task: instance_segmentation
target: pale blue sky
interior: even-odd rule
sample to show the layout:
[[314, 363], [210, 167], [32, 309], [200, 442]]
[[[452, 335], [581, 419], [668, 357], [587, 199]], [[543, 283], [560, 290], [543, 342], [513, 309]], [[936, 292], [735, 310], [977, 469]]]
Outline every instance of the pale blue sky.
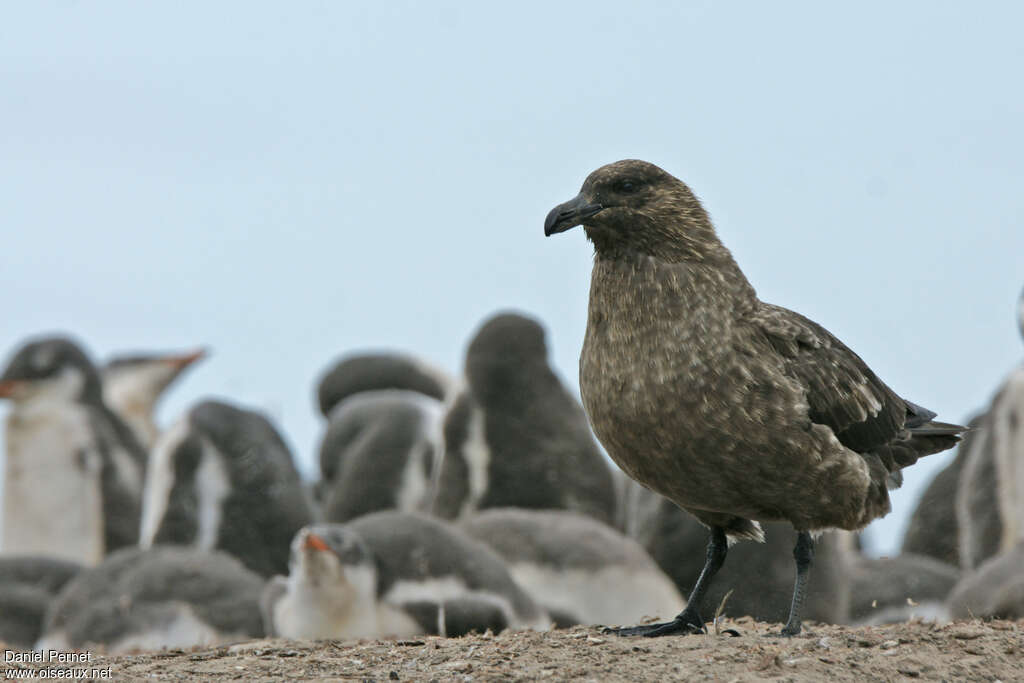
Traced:
[[[233, 2], [166, 4], [106, 1], [6, 3], [0, 28], [0, 194], [4, 241], [0, 286], [6, 293], [0, 340], [5, 355], [27, 335], [55, 329], [73, 331], [100, 358], [118, 350], [211, 347], [215, 354], [174, 389], [160, 414], [165, 423], [202, 395], [216, 394], [265, 409], [277, 419], [307, 473], [321, 428], [311, 401], [313, 380], [330, 359], [346, 351], [379, 346], [408, 349], [456, 373], [467, 338], [484, 315], [506, 306], [532, 312], [548, 325], [553, 363], [575, 388], [592, 254], [581, 232], [545, 240], [541, 224], [548, 209], [575, 194], [587, 173], [603, 163], [631, 156], [659, 164], [692, 185], [762, 298], [808, 314], [845, 340], [896, 390], [953, 421], [983, 405], [1004, 373], [1023, 356], [1013, 314], [1024, 275], [1024, 54], [1019, 42], [1024, 10], [1020, 3], [859, 3], [841, 8], [819, 3], [517, 3], [499, 10], [476, 3]], [[915, 496], [945, 455], [909, 469], [893, 513], [877, 527], [872, 541], [879, 552], [894, 548]]]

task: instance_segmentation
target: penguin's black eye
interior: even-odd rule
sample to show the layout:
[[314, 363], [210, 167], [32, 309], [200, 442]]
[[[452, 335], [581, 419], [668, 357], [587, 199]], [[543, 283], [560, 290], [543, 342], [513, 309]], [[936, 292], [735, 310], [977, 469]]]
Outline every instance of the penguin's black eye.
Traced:
[[617, 192], [627, 194], [635, 192], [639, 186], [639, 182], [631, 179], [624, 179], [616, 181], [614, 188]]

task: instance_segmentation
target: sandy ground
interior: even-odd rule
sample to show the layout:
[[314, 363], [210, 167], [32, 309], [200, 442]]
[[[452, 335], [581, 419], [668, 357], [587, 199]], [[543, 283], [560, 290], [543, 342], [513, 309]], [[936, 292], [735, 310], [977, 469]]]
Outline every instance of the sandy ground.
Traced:
[[[581, 628], [544, 633], [522, 632], [449, 639], [427, 637], [403, 641], [322, 641], [256, 640], [225, 647], [112, 656], [94, 653], [88, 667], [110, 670], [114, 680], [223, 680], [266, 681], [292, 679], [451, 681], [530, 680], [659, 681], [672, 680], [760, 681], [877, 681], [916, 680], [1024, 681], [1024, 621], [960, 622], [943, 626], [917, 622], [889, 626], [856, 628], [840, 626], [805, 625], [805, 634], [789, 640], [776, 635], [780, 626], [743, 619], [723, 621], [722, 628], [738, 629], [740, 637], [720, 634], [630, 640], [604, 634], [597, 628]], [[5, 663], [5, 669], [38, 669], [54, 665]]]

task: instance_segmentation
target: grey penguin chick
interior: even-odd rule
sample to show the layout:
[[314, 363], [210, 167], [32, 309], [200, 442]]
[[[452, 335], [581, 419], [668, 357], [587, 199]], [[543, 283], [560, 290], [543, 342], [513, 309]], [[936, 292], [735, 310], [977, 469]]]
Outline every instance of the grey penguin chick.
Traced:
[[626, 159], [591, 172], [577, 197], [551, 210], [544, 223], [547, 236], [582, 224], [595, 249], [587, 327], [580, 362], [580, 390], [592, 427], [612, 459], [631, 477], [685, 509], [712, 529], [706, 563], [683, 612], [670, 622], [617, 631], [621, 635], [661, 635], [702, 631], [705, 624], [698, 611], [709, 583], [727, 556], [727, 538], [762, 539], [758, 521], [788, 521], [798, 532], [794, 555], [797, 571], [790, 614], [782, 634], [790, 636], [801, 632], [800, 614], [813, 552], [812, 533], [833, 528], [857, 530], [891, 509], [886, 483], [920, 457], [953, 447], [963, 427], [930, 421], [936, 414], [903, 399], [882, 382], [859, 357], [818, 324], [790, 310], [762, 302], [717, 235], [704, 208], [685, 184], [651, 163]]
[[420, 359], [406, 353], [377, 351], [353, 353], [345, 356], [335, 362], [322, 374], [317, 391], [318, 404], [322, 414], [327, 418], [335, 406], [348, 397], [363, 392], [389, 389], [415, 391], [443, 402], [454, 384], [451, 378], [443, 371]]
[[[957, 448], [954, 460], [935, 475], [923, 493], [910, 517], [901, 547], [901, 553], [930, 556], [954, 567], [960, 567], [960, 527], [957, 511], [957, 498], [967, 458], [980, 434], [984, 416], [980, 415], [968, 421], [967, 430]], [[995, 490], [995, 467], [988, 460], [984, 467], [975, 470], [972, 474], [976, 490], [971, 499], [972, 515], [976, 516], [975, 524], [983, 531], [974, 538], [975, 552], [989, 556], [995, 552], [1001, 532], [999, 525], [998, 512], [992, 504], [991, 492]]]
[[955, 619], [999, 619], [1018, 620], [1024, 618], [1024, 542], [987, 559], [976, 568], [966, 572], [950, 593], [947, 602], [951, 617]]
[[39, 556], [0, 556], [0, 641], [18, 648], [30, 649], [41, 635], [44, 616], [51, 601], [61, 588], [83, 568], [79, 563]]
[[956, 497], [960, 566], [965, 569], [975, 568], [987, 559], [1015, 547], [1024, 540], [1024, 363], [1010, 373], [993, 398], [985, 414], [978, 418], [978, 428], [963, 446], [964, 462]]
[[432, 498], [433, 472], [442, 451], [441, 436], [442, 404], [435, 399], [415, 391], [389, 389], [361, 392], [347, 397], [331, 410], [327, 430], [320, 447], [321, 481], [318, 485], [321, 500], [323, 521], [342, 522], [379, 510], [394, 509], [406, 512], [427, 512]]
[[[968, 617], [1019, 619], [1024, 616], [1024, 480], [1024, 363], [1013, 370], [997, 392], [981, 421], [981, 427], [972, 440], [958, 491], [957, 508], [960, 531], [961, 564], [967, 571], [948, 600], [953, 617]], [[1019, 302], [1019, 325], [1024, 336], [1024, 291]]]
[[[1017, 425], [1024, 416], [1024, 365], [1010, 373], [986, 410], [969, 420], [969, 431], [959, 445], [954, 461], [937, 475], [922, 496], [910, 520], [903, 542], [903, 552], [923, 553], [966, 569], [974, 568], [1001, 550], [1015, 545], [1013, 524], [1004, 528], [1003, 518], [1016, 516], [1012, 511], [1024, 488], [1024, 482], [1016, 483], [1009, 472], [1015, 459], [1024, 458], [1024, 439]], [[1024, 291], [1018, 303], [1018, 323], [1024, 337]]]
[[202, 550], [221, 549], [239, 558], [245, 566], [266, 577], [287, 569], [289, 543], [298, 529], [312, 521], [312, 507], [288, 448], [274, 426], [262, 414], [218, 401], [206, 400], [198, 404], [159, 438], [151, 456], [144, 497], [140, 542], [146, 548], [159, 544], [187, 545]]
[[93, 644], [105, 646], [110, 653], [217, 645], [262, 636], [264, 632], [258, 603], [265, 581], [228, 554], [177, 547], [161, 547], [152, 549], [126, 548], [112, 554], [99, 566], [85, 570], [66, 583], [49, 607], [41, 636], [34, 650], [66, 650], [86, 648]]
[[851, 590], [850, 621], [859, 625], [903, 622], [915, 618], [944, 622], [949, 620], [946, 599], [960, 577], [960, 571], [955, 567], [929, 556], [910, 554], [902, 554], [898, 556], [879, 558], [857, 557], [851, 561]]
[[491, 547], [505, 560], [512, 576], [554, 620], [557, 626], [631, 623], [647, 618], [669, 618], [685, 607], [685, 602], [670, 578], [660, 569], [638, 543], [605, 524], [582, 514], [561, 510], [533, 510], [510, 508], [495, 508], [478, 512], [460, 521], [459, 526], [471, 536]]
[[44, 555], [87, 564], [97, 564], [108, 551], [137, 543], [145, 453], [131, 431], [104, 403], [99, 376], [91, 360], [74, 340], [60, 335], [32, 339], [14, 353], [0, 378], [0, 397], [13, 401], [5, 426], [6, 449], [3, 506], [3, 552], [9, 554]]
[[501, 559], [492, 550], [441, 520], [391, 511], [371, 514], [345, 524], [317, 524], [300, 530], [292, 545], [290, 576], [273, 578], [264, 592], [262, 605], [267, 634], [296, 638], [359, 638], [404, 637], [420, 634], [458, 636], [477, 631], [547, 627], [548, 617], [512, 579]]
[[516, 313], [503, 313], [491, 317], [478, 329], [467, 349], [465, 365], [466, 388], [457, 395], [444, 420], [445, 453], [441, 463], [433, 512], [445, 518], [455, 518], [481, 508], [502, 507], [574, 510], [610, 524], [616, 520], [616, 493], [611, 470], [593, 437], [582, 408], [550, 368], [544, 330], [536, 320]]
[[155, 421], [154, 411], [160, 399], [167, 390], [182, 374], [185, 370], [207, 355], [206, 350], [198, 349], [190, 352], [166, 354], [145, 353], [133, 354], [121, 354], [111, 357], [100, 370], [105, 402], [134, 432], [138, 440], [147, 450], [153, 446], [160, 431]]

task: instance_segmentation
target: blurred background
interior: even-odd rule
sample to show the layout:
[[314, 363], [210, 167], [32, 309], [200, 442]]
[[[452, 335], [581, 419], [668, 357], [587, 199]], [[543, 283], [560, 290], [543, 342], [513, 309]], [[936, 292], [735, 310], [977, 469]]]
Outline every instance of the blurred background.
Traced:
[[[1022, 352], [1014, 311], [1024, 274], [1024, 55], [1019, 46], [1024, 7], [1015, 3], [861, 3], [845, 9], [809, 3], [517, 3], [514, 10], [455, 3], [246, 2], [177, 6], [114, 2], [33, 2], [8, 6], [0, 30], [0, 213], [3, 227], [0, 338], [6, 356], [28, 335], [62, 330], [78, 336], [98, 361], [117, 351], [210, 348], [214, 354], [170, 392], [159, 415], [165, 425], [201, 396], [216, 395], [266, 410], [287, 436], [304, 471], [311, 474], [320, 424], [312, 399], [316, 377], [339, 353], [368, 348], [402, 348], [459, 373], [466, 341], [484, 316], [502, 307], [530, 312], [546, 324], [555, 367], [575, 389], [593, 253], [580, 232], [544, 240], [541, 223], [550, 207], [574, 195], [589, 171], [626, 156], [650, 160], [691, 184], [762, 299], [795, 309], [824, 325], [854, 349], [898, 392], [956, 422], [979, 410]], [[891, 515], [871, 526], [866, 543], [878, 555], [896, 550], [914, 500], [950, 451], [910, 468]]]

